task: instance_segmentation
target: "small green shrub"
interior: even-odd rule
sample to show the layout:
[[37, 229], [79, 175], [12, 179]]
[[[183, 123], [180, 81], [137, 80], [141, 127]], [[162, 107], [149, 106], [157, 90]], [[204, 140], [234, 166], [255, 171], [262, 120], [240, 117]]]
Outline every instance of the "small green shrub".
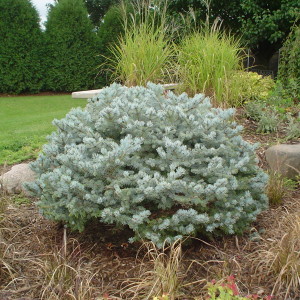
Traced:
[[280, 56], [279, 75], [278, 74], [279, 79], [283, 82], [286, 88], [291, 94], [296, 92], [299, 101], [300, 91], [300, 59], [299, 61], [300, 54], [300, 50], [299, 46], [300, 42], [300, 26], [294, 25], [288, 37], [283, 46]]
[[246, 116], [251, 119], [255, 121], [259, 121], [262, 113], [262, 111], [266, 109], [266, 105], [264, 102], [254, 101], [249, 101], [251, 102], [246, 102], [244, 106]]
[[273, 132], [277, 131], [280, 125], [281, 121], [280, 117], [276, 110], [272, 107], [267, 106], [266, 103], [258, 101], [249, 101], [251, 102], [247, 102], [244, 106], [245, 112], [247, 117], [257, 122], [257, 132], [260, 133], [266, 133]]
[[300, 138], [300, 111], [298, 114], [298, 117], [293, 118], [290, 114], [286, 117], [288, 118], [288, 123], [286, 128], [287, 136], [286, 138], [287, 140]]
[[266, 110], [261, 112], [259, 121], [258, 122], [257, 132], [262, 133], [266, 133], [275, 132], [277, 131], [280, 124], [280, 120], [278, 114], [274, 111], [270, 109], [268, 109]]
[[228, 89], [229, 95], [225, 97], [228, 98], [229, 104], [232, 106], [241, 106], [244, 102], [248, 102], [256, 100], [262, 101], [267, 99], [271, 91], [275, 85], [274, 80], [270, 77], [264, 77], [254, 72], [250, 72], [240, 71], [233, 74], [228, 82]]
[[257, 132], [262, 133], [275, 132], [279, 130], [284, 130], [286, 134], [285, 140], [296, 139], [300, 136], [299, 113], [300, 105], [297, 101], [296, 90], [295, 94], [285, 88], [281, 81], [277, 81], [271, 92], [265, 94], [265, 97], [261, 97], [260, 99], [245, 102], [244, 106], [245, 112], [247, 117], [257, 122]]
[[115, 84], [103, 90], [96, 98], [90, 100], [85, 109], [74, 109], [63, 119], [53, 121], [58, 130], [50, 136], [48, 144], [44, 146], [43, 152], [32, 166], [38, 177], [37, 181], [27, 186], [40, 199], [38, 204], [42, 212], [47, 218], [64, 222], [73, 229], [83, 230], [86, 222], [97, 217], [103, 222], [129, 226], [135, 233], [134, 241], [143, 238], [151, 240], [158, 246], [162, 246], [164, 242], [170, 243], [188, 235], [220, 233], [232, 234], [242, 232], [267, 205], [267, 198], [264, 191], [268, 176], [257, 166], [257, 159], [254, 152], [256, 145], [248, 144], [239, 134], [243, 128], [230, 121], [234, 113], [233, 109], [224, 110], [212, 108], [209, 99], [200, 93], [191, 99], [185, 94], [178, 96], [170, 92], [166, 96], [163, 87], [149, 83], [148, 88], [140, 87], [128, 88]]
[[[276, 84], [270, 94], [270, 96], [265, 99], [266, 104], [275, 108], [280, 114], [285, 115], [285, 113], [293, 109], [297, 102], [297, 92], [292, 90], [288, 90], [288, 86], [285, 86], [283, 82], [279, 80], [277, 80]], [[300, 96], [299, 94], [298, 99]]]

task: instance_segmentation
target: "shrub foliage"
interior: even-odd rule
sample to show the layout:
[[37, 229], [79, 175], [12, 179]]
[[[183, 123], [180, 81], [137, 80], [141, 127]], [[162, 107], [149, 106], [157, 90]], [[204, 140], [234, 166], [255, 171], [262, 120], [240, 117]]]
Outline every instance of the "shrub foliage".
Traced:
[[46, 24], [46, 29], [45, 33], [48, 50], [47, 57], [47, 89], [54, 91], [73, 91], [92, 88], [96, 85], [96, 78], [98, 71], [97, 69], [99, 49], [99, 45], [96, 33], [93, 31], [93, 27], [88, 17], [87, 11], [82, 0], [60, 0], [57, 4], [51, 7]]
[[29, 0], [0, 0], [0, 7], [1, 14], [0, 21], [0, 35], [1, 39], [0, 46], [0, 93], [11, 93], [16, 94], [24, 92], [37, 92], [41, 89], [43, 76], [42, 73], [41, 54], [42, 44], [42, 33], [39, 26], [39, 20], [38, 13], [32, 5]]
[[166, 94], [161, 86], [148, 83], [148, 88], [140, 87], [127, 88], [114, 84], [104, 90], [95, 98], [90, 100], [85, 109], [73, 109], [64, 119], [53, 121], [58, 130], [49, 137], [49, 143], [44, 146], [43, 152], [31, 167], [38, 175], [38, 179], [27, 187], [36, 195], [40, 197], [38, 204], [43, 214], [48, 218], [64, 222], [74, 229], [83, 230], [87, 221], [96, 217], [103, 222], [129, 226], [135, 233], [133, 240], [143, 238], [151, 240], [160, 247], [165, 240], [171, 242], [185, 235], [220, 233], [239, 233], [245, 229], [267, 205], [267, 198], [264, 193], [267, 176], [257, 165], [254, 150], [256, 146], [244, 141], [239, 134], [242, 127], [231, 121], [234, 109], [223, 110], [212, 107], [208, 98], [201, 94], [190, 98], [185, 94], [178, 96], [172, 93]]

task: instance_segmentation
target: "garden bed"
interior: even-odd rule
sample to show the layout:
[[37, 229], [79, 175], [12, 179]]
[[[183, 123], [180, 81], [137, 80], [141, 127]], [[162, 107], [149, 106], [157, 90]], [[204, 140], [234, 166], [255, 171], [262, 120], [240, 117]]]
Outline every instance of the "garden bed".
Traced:
[[[81, 295], [81, 299], [146, 299], [145, 294], [150, 291], [147, 282], [154, 283], [155, 277], [159, 280], [160, 274], [154, 273], [154, 262], [146, 256], [148, 250], [139, 243], [129, 244], [127, 240], [131, 231], [93, 222], [82, 234], [66, 231], [62, 225], [44, 219], [38, 212], [33, 199], [29, 200], [21, 196], [10, 197], [2, 194], [0, 202], [9, 204], [1, 216], [1, 276], [0, 283], [2, 291], [0, 295], [0, 299], [74, 299], [71, 295]], [[227, 277], [233, 275], [241, 295], [258, 294], [261, 298], [271, 294], [275, 283], [274, 279], [260, 264], [263, 258], [257, 255], [256, 251], [268, 249], [271, 240], [280, 240], [285, 233], [279, 225], [287, 214], [300, 213], [300, 190], [298, 185], [294, 190], [287, 193], [280, 206], [270, 208], [259, 216], [256, 222], [252, 224], [252, 228], [241, 236], [230, 236], [211, 239], [197, 238], [183, 245], [183, 255], [178, 272], [180, 289], [177, 299], [204, 299], [207, 294], [206, 284], [212, 280], [225, 283]], [[266, 148], [281, 141], [285, 133], [267, 134], [263, 135], [255, 133], [255, 123], [242, 117], [244, 112], [238, 111], [237, 120], [245, 126], [243, 137], [250, 142], [260, 142], [261, 146], [257, 151], [261, 166], [266, 169], [264, 154]], [[291, 299], [298, 299], [299, 295], [292, 291], [286, 295], [286, 286], [281, 282], [282, 288], [273, 293], [276, 299], [284, 299], [285, 295]], [[300, 141], [293, 139], [292, 143]]]

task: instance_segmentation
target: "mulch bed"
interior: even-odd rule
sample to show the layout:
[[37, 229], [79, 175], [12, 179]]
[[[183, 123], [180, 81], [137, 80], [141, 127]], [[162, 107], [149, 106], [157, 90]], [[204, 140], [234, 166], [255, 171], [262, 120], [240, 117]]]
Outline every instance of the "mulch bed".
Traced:
[[[277, 232], [273, 229], [278, 226], [278, 222], [287, 211], [295, 212], [300, 210], [300, 189], [298, 185], [298, 189], [290, 193], [284, 200], [282, 206], [271, 208], [261, 214], [250, 230], [241, 236], [232, 236], [209, 239], [198, 237], [183, 246], [183, 269], [188, 270], [188, 281], [192, 282], [205, 278], [209, 279], [221, 280], [232, 274], [237, 278], [237, 283], [242, 293], [247, 294], [269, 295], [272, 290], [268, 276], [263, 273], [260, 279], [252, 275], [253, 263], [250, 256], [262, 246], [265, 240], [276, 237]], [[141, 243], [128, 244], [127, 240], [131, 233], [129, 229], [117, 229], [113, 226], [101, 224], [97, 222], [91, 222], [90, 226], [81, 234], [67, 231], [68, 240], [76, 240], [80, 245], [81, 252], [87, 252], [91, 259], [99, 258], [99, 276], [95, 276], [93, 283], [97, 286], [102, 286], [107, 293], [113, 294], [120, 289], [121, 283], [138, 275], [141, 262], [147, 250], [140, 250]], [[19, 227], [28, 229], [20, 237], [24, 238], [23, 247], [34, 256], [51, 251], [55, 248], [59, 249], [62, 245], [64, 230], [62, 225], [46, 220], [40, 216], [34, 205], [26, 205], [18, 207], [9, 207], [8, 212]], [[261, 168], [267, 169], [267, 165], [264, 156], [265, 150], [271, 145], [279, 143], [284, 137], [284, 132], [268, 134], [256, 134], [256, 126], [253, 121], [243, 118], [242, 111], [237, 111], [236, 121], [244, 126], [243, 137], [251, 143], [258, 142], [262, 145], [257, 150]], [[186, 294], [191, 296], [183, 299], [190, 299], [200, 295], [203, 284], [199, 283], [186, 288]], [[256, 240], [250, 240], [254, 232], [259, 233], [260, 238]], [[291, 294], [290, 299], [299, 299], [297, 295]], [[288, 142], [295, 143], [300, 142], [300, 139]], [[284, 299], [279, 296], [272, 299]]]

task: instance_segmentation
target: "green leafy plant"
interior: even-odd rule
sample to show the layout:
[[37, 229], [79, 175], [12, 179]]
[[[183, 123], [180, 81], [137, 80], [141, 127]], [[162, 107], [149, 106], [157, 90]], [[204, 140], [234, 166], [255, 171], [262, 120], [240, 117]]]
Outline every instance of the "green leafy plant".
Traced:
[[244, 106], [246, 116], [251, 119], [255, 121], [259, 121], [261, 117], [262, 111], [264, 111], [266, 109], [266, 105], [264, 102], [256, 101], [248, 101], [250, 102], [246, 102]]
[[167, 33], [166, 15], [167, 1], [156, 2], [156, 6], [152, 7], [152, 1], [146, 0], [134, 2], [133, 7], [134, 12], [129, 19], [127, 13], [128, 9], [124, 5], [124, 34], [115, 45], [111, 47], [112, 56], [109, 60], [115, 78], [127, 86], [133, 86], [140, 85], [145, 86], [150, 81], [158, 83], [163, 81], [168, 74], [168, 68], [174, 55], [174, 50], [170, 38]]
[[85, 109], [73, 109], [64, 119], [53, 121], [58, 130], [50, 136], [48, 145], [44, 145], [43, 152], [32, 166], [37, 175], [37, 181], [27, 186], [35, 196], [41, 197], [38, 204], [42, 212], [47, 218], [64, 222], [73, 229], [83, 230], [89, 220], [99, 218], [102, 222], [129, 226], [135, 233], [135, 237], [129, 241], [147, 239], [161, 247], [164, 242], [169, 243], [189, 235], [203, 234], [240, 233], [256, 218], [257, 214], [267, 207], [267, 198], [264, 191], [268, 176], [257, 166], [255, 152], [256, 146], [244, 141], [240, 135], [242, 127], [231, 121], [235, 109], [224, 110], [213, 108], [208, 98], [199, 94], [190, 99], [185, 93], [178, 96], [171, 92], [166, 94], [162, 86], [151, 84], [146, 87], [136, 87], [128, 88], [114, 83], [89, 102]]
[[234, 73], [231, 78], [228, 82], [228, 89], [229, 95], [227, 96], [230, 105], [235, 106], [240, 106], [246, 102], [251, 102], [255, 100], [262, 101], [267, 99], [269, 95], [275, 84], [271, 77], [264, 77], [254, 72], [239, 71]]
[[245, 112], [247, 117], [257, 122], [258, 127], [256, 132], [263, 133], [274, 132], [280, 129], [285, 129], [286, 133], [286, 140], [299, 138], [300, 134], [299, 117], [299, 104], [297, 105], [295, 101], [296, 98], [292, 97], [290, 92], [284, 87], [282, 81], [277, 81], [273, 87], [272, 91], [266, 94], [270, 96], [268, 96], [257, 100], [251, 101], [247, 101], [244, 105]]
[[287, 115], [288, 121], [288, 123], [286, 129], [287, 134], [286, 138], [287, 140], [300, 138], [300, 111], [298, 114], [298, 117], [293, 117], [289, 114]]
[[288, 91], [288, 86], [283, 83], [282, 81], [278, 80], [277, 79], [276, 84], [270, 94], [270, 96], [265, 99], [266, 105], [274, 107], [277, 111], [277, 112], [284, 116], [286, 113], [292, 110], [296, 103], [297, 95], [292, 91]]
[[261, 112], [259, 121], [258, 122], [257, 132], [262, 133], [276, 132], [278, 129], [280, 123], [280, 119], [277, 113], [276, 112], [271, 110], [272, 109], [268, 109], [266, 110]]
[[261, 298], [257, 295], [249, 295], [245, 297], [241, 296], [240, 295], [238, 288], [236, 284], [234, 276], [228, 276], [227, 280], [223, 283], [219, 284], [214, 281], [207, 286], [208, 292], [208, 297], [205, 299], [210, 300], [252, 300], [258, 299], [265, 300], [271, 300], [272, 298], [271, 296], [267, 296], [263, 298]]
[[[295, 92], [299, 101], [300, 91], [300, 64], [299, 60], [300, 52], [299, 46], [300, 42], [300, 26], [295, 23], [288, 37], [283, 46], [281, 53], [280, 59], [279, 74], [279, 78], [285, 85], [287, 90], [290, 91], [291, 96], [295, 96]], [[299, 22], [299, 16], [298, 19]]]
[[25, 204], [26, 205], [31, 203], [32, 201], [28, 198], [25, 196], [21, 195], [17, 195], [13, 197], [12, 198], [12, 202], [17, 205], [21, 205]]

